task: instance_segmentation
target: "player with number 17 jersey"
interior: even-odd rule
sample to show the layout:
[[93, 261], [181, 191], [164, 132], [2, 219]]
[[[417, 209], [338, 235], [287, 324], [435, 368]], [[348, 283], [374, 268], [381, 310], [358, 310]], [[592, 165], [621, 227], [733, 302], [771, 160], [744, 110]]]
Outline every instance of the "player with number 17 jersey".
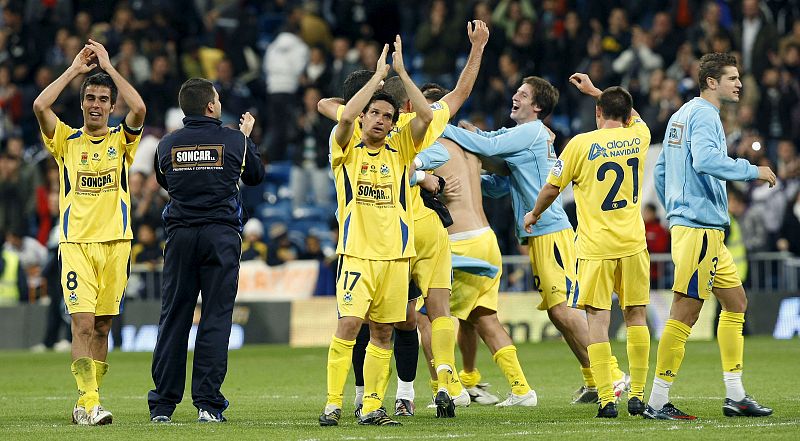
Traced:
[[578, 222], [576, 252], [579, 259], [614, 259], [634, 255], [646, 249], [645, 230], [640, 212], [641, 186], [644, 164], [651, 138], [647, 125], [639, 118], [634, 118], [628, 127], [597, 130], [575, 136], [567, 145], [548, 176], [548, 183], [563, 189], [572, 181], [576, 201]]

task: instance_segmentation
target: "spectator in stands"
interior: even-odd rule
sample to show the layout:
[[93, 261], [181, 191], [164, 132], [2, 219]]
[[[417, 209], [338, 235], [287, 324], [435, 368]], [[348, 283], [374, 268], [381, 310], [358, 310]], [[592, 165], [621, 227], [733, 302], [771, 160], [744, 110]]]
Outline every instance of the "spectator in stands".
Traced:
[[652, 73], [663, 66], [663, 60], [661, 56], [652, 50], [652, 39], [650, 35], [639, 27], [635, 25], [632, 29], [631, 46], [621, 52], [619, 56], [615, 58], [612, 64], [612, 69], [617, 75], [621, 77], [621, 85], [629, 90], [634, 97], [634, 103], [637, 103], [636, 95], [648, 93], [649, 79]]
[[[43, 341], [30, 349], [34, 352], [42, 352], [53, 349], [59, 352], [67, 352], [70, 348], [72, 335], [68, 320], [65, 320], [64, 315], [65, 308], [61, 280], [60, 266], [58, 256], [58, 232], [55, 228], [50, 237], [46, 239], [48, 250], [48, 259], [42, 271], [42, 276], [45, 282], [47, 294], [50, 300], [47, 312], [45, 334]], [[63, 339], [59, 339], [62, 329], [65, 335]], [[56, 200], [56, 212], [58, 212], [57, 199]]]
[[776, 244], [776, 248], [780, 251], [787, 251], [796, 256], [800, 256], [800, 191], [792, 199], [792, 204], [787, 209], [782, 220]]
[[267, 264], [271, 266], [279, 265], [291, 261], [296, 260], [300, 252], [299, 247], [290, 240], [286, 226], [282, 224], [273, 224], [269, 230], [270, 242], [268, 243]]
[[150, 63], [147, 58], [140, 53], [136, 41], [131, 38], [125, 38], [121, 43], [119, 53], [111, 59], [112, 63], [119, 69], [118, 63], [126, 62], [130, 67], [132, 80], [136, 85], [145, 82], [150, 76]]
[[791, 131], [791, 122], [792, 110], [800, 100], [799, 92], [783, 81], [778, 69], [771, 67], [764, 69], [760, 84], [760, 99], [757, 111], [758, 117], [757, 129], [766, 137], [768, 144], [764, 147], [770, 147], [770, 153], [774, 154], [776, 141]]
[[28, 285], [24, 268], [17, 253], [7, 248], [4, 244], [5, 233], [0, 228], [0, 306], [10, 306], [18, 303], [27, 301], [28, 295]]
[[[462, 20], [454, 16], [454, 11], [449, 10], [447, 2], [443, 0], [434, 0], [431, 5], [427, 20], [420, 25], [416, 33], [415, 44], [416, 49], [423, 58], [421, 72], [424, 82], [435, 82], [453, 88], [455, 81], [452, 73], [456, 71], [455, 65], [455, 54], [461, 46], [463, 30]], [[365, 66], [375, 66], [369, 64]]]
[[652, 50], [662, 57], [664, 67], [670, 66], [676, 59], [678, 49], [682, 40], [682, 33], [678, 30], [673, 28], [672, 24], [672, 20], [669, 13], [661, 11], [655, 14], [653, 18], [653, 23], [649, 33], [652, 40]]
[[748, 253], [753, 253], [765, 251], [768, 246], [768, 239], [767, 232], [759, 213], [754, 210], [748, 209], [748, 204], [744, 194], [733, 185], [729, 185], [727, 190], [729, 212], [735, 218], [739, 225], [744, 239], [744, 244]]
[[310, 233], [305, 237], [305, 245], [304, 250], [300, 253], [299, 258], [301, 260], [317, 260], [321, 261], [325, 259], [325, 255], [322, 250], [320, 238]]
[[156, 231], [153, 225], [146, 223], [141, 223], [136, 230], [136, 241], [131, 250], [131, 264], [142, 264], [147, 265], [150, 270], [154, 269], [156, 265], [163, 263], [163, 248], [156, 235]]
[[691, 46], [693, 54], [697, 56], [710, 52], [710, 45], [711, 37], [720, 33], [730, 36], [727, 30], [720, 24], [721, 16], [721, 12], [720, 7], [715, 0], [707, 0], [704, 5], [701, 19], [689, 28], [687, 35], [686, 42]]
[[33, 191], [33, 183], [25, 181], [20, 171], [21, 159], [3, 150], [0, 154], [0, 230], [11, 231], [17, 231], [24, 230], [27, 225], [28, 215], [32, 213], [25, 212], [25, 207], [29, 205]]
[[238, 117], [248, 111], [253, 110], [250, 91], [247, 86], [236, 78], [233, 65], [230, 59], [224, 57], [217, 65], [217, 78], [213, 84], [219, 95], [219, 99], [222, 106], [222, 115], [221, 120], [225, 123], [238, 123]]
[[161, 225], [161, 214], [165, 205], [165, 201], [161, 194], [160, 188], [154, 174], [147, 175], [141, 172], [134, 172], [129, 175], [129, 189], [131, 197], [131, 216], [132, 226], [135, 232], [140, 224]]
[[780, 179], [787, 182], [792, 181], [797, 181], [800, 176], [800, 158], [797, 153], [795, 144], [792, 140], [784, 138], [778, 141], [777, 146], [777, 174]]
[[358, 66], [354, 59], [350, 55], [350, 43], [348, 39], [344, 37], [338, 37], [333, 40], [331, 53], [332, 59], [329, 66], [329, 74], [328, 83], [322, 87], [323, 94], [328, 97], [341, 95], [339, 88], [349, 74], [357, 70]]
[[289, 22], [267, 48], [264, 60], [264, 70], [267, 80], [266, 84], [268, 96], [266, 121], [264, 125], [267, 129], [267, 161], [279, 161], [287, 159], [286, 147], [290, 137], [291, 125], [285, 122], [295, 120], [299, 109], [299, 100], [297, 94], [299, 88], [301, 75], [308, 61], [309, 55], [309, 48], [297, 34], [299, 30], [297, 23]]
[[298, 208], [308, 203], [309, 195], [313, 194], [314, 201], [317, 205], [326, 206], [332, 202], [331, 197], [332, 180], [330, 176], [330, 167], [328, 158], [329, 148], [328, 142], [334, 122], [320, 116], [317, 110], [317, 104], [322, 97], [320, 90], [316, 88], [310, 87], [305, 90], [303, 98], [304, 110], [303, 114], [299, 116], [297, 123], [299, 129], [294, 144], [293, 160], [290, 178], [290, 184], [292, 195], [293, 208]]
[[[645, 225], [645, 229], [647, 249], [649, 253], [668, 253], [670, 245], [669, 231], [665, 228], [657, 214], [656, 204], [648, 203], [644, 205], [642, 216]], [[651, 262], [650, 273], [651, 283], [656, 282], [661, 275], [661, 268], [658, 262]]]
[[663, 138], [669, 118], [683, 105], [683, 101], [679, 95], [677, 83], [673, 78], [664, 78], [663, 71], [656, 70], [651, 77], [649, 94], [647, 104], [641, 107], [641, 113], [643, 120], [647, 121], [653, 139], [663, 139]]
[[58, 222], [59, 210], [58, 206], [59, 200], [59, 191], [60, 185], [58, 167], [53, 157], [43, 159], [38, 164], [42, 175], [41, 183], [35, 188], [36, 217], [36, 238], [41, 244], [46, 245], [54, 227]]
[[773, 23], [769, 21], [759, 7], [759, 0], [742, 0], [742, 20], [734, 26], [733, 39], [737, 51], [741, 52], [741, 65], [743, 74], [751, 74], [760, 79], [764, 72], [770, 65], [769, 58], [777, 53], [777, 32]]
[[321, 89], [330, 84], [330, 71], [326, 60], [326, 56], [324, 48], [320, 46], [315, 46], [310, 48], [310, 55], [309, 60], [301, 79], [301, 83], [303, 87], [313, 87]]
[[493, 12], [491, 17], [491, 21], [494, 25], [503, 30], [507, 39], [512, 39], [516, 31], [517, 26], [522, 19], [536, 20], [536, 13], [530, 0], [500, 0]]
[[[564, 19], [564, 31], [558, 41], [558, 56], [556, 58], [561, 68], [559, 75], [562, 78], [566, 78], [573, 73], [581, 61], [586, 51], [588, 40], [591, 34], [589, 28], [582, 23], [579, 14], [575, 11], [568, 11]], [[491, 38], [495, 38], [493, 33]]]
[[142, 97], [148, 110], [148, 118], [145, 124], [163, 130], [167, 110], [175, 105], [176, 97], [180, 84], [171, 73], [169, 58], [164, 54], [159, 54], [152, 61], [151, 74], [149, 79], [143, 83], [140, 88]]
[[243, 231], [243, 235], [241, 261], [256, 260], [266, 263], [267, 257], [267, 244], [263, 242], [264, 229], [262, 222], [255, 218], [250, 218], [244, 226]]
[[15, 252], [18, 257], [19, 263], [25, 272], [29, 290], [26, 290], [25, 294], [34, 293], [42, 284], [41, 275], [41, 271], [47, 260], [47, 248], [35, 239], [26, 235], [25, 227], [15, 229], [7, 230], [5, 238], [4, 250]]
[[620, 55], [623, 51], [631, 45], [631, 35], [629, 28], [627, 13], [621, 8], [613, 8], [609, 14], [607, 22], [607, 28], [602, 37], [602, 49], [605, 54], [613, 59]]

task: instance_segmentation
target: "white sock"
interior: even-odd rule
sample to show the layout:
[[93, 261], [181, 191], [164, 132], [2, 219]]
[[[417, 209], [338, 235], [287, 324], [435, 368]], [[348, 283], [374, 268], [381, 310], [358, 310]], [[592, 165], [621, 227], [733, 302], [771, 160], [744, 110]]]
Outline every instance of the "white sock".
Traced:
[[732, 373], [730, 372], [723, 372], [723, 378], [726, 389], [726, 397], [734, 401], [740, 401], [744, 398], [746, 394], [741, 380], [742, 374], [741, 372]]
[[329, 414], [335, 410], [340, 408], [339, 407], [333, 404], [327, 404], [324, 410], [325, 415], [326, 414]]
[[661, 410], [665, 404], [669, 403], [669, 390], [672, 384], [659, 378], [655, 378], [652, 387], [650, 397], [647, 404], [655, 410]]
[[355, 396], [354, 403], [355, 407], [357, 407], [363, 403], [364, 391], [364, 386], [355, 386], [356, 391], [355, 392]]
[[407, 382], [403, 381], [398, 378], [397, 382], [397, 386], [396, 399], [404, 399], [408, 400], [413, 401], [415, 397], [414, 382]]
[[449, 371], [452, 375], [453, 371], [452, 367], [446, 364], [442, 364], [436, 367], [437, 374], [440, 371], [445, 370]]

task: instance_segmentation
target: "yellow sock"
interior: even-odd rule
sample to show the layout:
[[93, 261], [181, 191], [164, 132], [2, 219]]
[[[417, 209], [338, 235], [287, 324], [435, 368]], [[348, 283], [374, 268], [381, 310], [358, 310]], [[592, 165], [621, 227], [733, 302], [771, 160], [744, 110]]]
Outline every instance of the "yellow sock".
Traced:
[[390, 349], [384, 349], [369, 343], [367, 346], [363, 369], [364, 379], [363, 415], [365, 415], [380, 408], [389, 382], [391, 359], [393, 351]]
[[355, 344], [355, 340], [344, 340], [333, 336], [329, 349], [327, 367], [327, 405], [333, 405], [341, 409], [343, 401], [343, 392], [352, 361], [353, 348]]
[[661, 339], [658, 346], [655, 377], [672, 384], [678, 372], [685, 354], [685, 345], [691, 331], [691, 327], [677, 320], [669, 319], [665, 324]]
[[617, 360], [616, 356], [612, 355], [611, 358], [611, 365], [612, 381], [617, 380], [624, 377], [625, 373], [619, 368], [618, 360]]
[[581, 367], [581, 371], [584, 381], [584, 385], [587, 387], [592, 388], [596, 388], [596, 384], [590, 367], [587, 368]]
[[443, 316], [432, 321], [431, 326], [431, 348], [437, 373], [438, 386], [446, 388], [451, 397], [455, 397], [461, 393], [462, 387], [458, 379], [454, 374], [455, 370], [455, 357], [454, 353], [455, 343], [455, 333], [453, 321], [451, 317]]
[[76, 380], [79, 396], [78, 405], [84, 407], [87, 411], [91, 410], [94, 406], [99, 405], [99, 396], [96, 376], [95, 365], [91, 357], [82, 357], [77, 359], [72, 363], [71, 368], [72, 373]]
[[500, 368], [512, 389], [512, 393], [519, 395], [527, 394], [531, 389], [528, 384], [525, 376], [522, 370], [517, 357], [517, 351], [515, 345], [510, 345], [500, 349], [494, 354], [493, 359]]
[[469, 373], [464, 370], [459, 371], [459, 379], [461, 382], [463, 387], [470, 388], [475, 387], [479, 383], [481, 379], [481, 375], [477, 368]]
[[98, 388], [98, 392], [102, 384], [103, 379], [109, 368], [109, 365], [105, 362], [97, 360], [93, 360], [94, 362], [96, 374], [96, 380]]
[[429, 381], [429, 385], [431, 389], [432, 393], [432, 396], [435, 396], [438, 391], [438, 381], [433, 379], [430, 379]]
[[649, 363], [650, 339], [649, 331], [647, 326], [632, 326], [627, 328], [627, 351], [629, 364], [631, 383], [631, 389], [629, 393], [629, 398], [636, 397], [644, 402], [644, 389], [647, 378]]
[[612, 382], [612, 373], [611, 368], [612, 362], [611, 347], [609, 342], [590, 344], [587, 349], [590, 360], [591, 368], [593, 376], [596, 382], [601, 406], [605, 406], [607, 403], [615, 401], [615, 397]]
[[725, 311], [720, 312], [717, 335], [720, 352], [723, 372], [733, 373], [742, 371], [743, 365], [743, 353], [744, 341], [742, 333], [744, 322], [744, 313], [736, 313]]

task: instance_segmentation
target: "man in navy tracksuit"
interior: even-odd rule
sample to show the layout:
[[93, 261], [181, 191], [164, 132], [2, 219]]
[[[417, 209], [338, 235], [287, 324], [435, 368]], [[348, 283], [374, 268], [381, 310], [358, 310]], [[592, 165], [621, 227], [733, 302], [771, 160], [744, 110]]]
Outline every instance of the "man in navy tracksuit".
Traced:
[[155, 387], [148, 395], [151, 421], [169, 423], [176, 406], [182, 399], [185, 383], [187, 344], [199, 291], [202, 296], [201, 316], [196, 338], [192, 378], [192, 397], [200, 422], [224, 422], [222, 413], [229, 404], [220, 391], [227, 369], [227, 353], [234, 303], [237, 291], [243, 224], [243, 210], [238, 183], [240, 179], [247, 185], [257, 185], [263, 180], [264, 172], [256, 146], [248, 137], [254, 125], [254, 119], [249, 112], [242, 115], [239, 131], [223, 127], [220, 120], [221, 106], [218, 94], [210, 81], [195, 78], [184, 82], [179, 93], [179, 104], [185, 115], [183, 128], [164, 137], [159, 144], [155, 158], [155, 169], [159, 184], [168, 191], [171, 199], [162, 214], [167, 234], [164, 264], [161, 313], [158, 338], [153, 356], [152, 375]]

